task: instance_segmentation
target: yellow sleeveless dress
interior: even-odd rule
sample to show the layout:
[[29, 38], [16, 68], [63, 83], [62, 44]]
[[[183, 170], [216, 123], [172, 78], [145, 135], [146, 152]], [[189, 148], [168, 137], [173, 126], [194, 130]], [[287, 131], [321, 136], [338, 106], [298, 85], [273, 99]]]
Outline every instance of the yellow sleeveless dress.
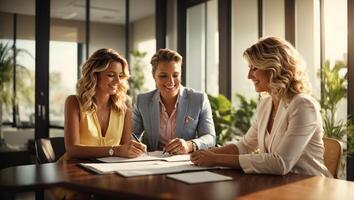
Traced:
[[[124, 123], [125, 113], [123, 110], [120, 114], [111, 107], [108, 125], [105, 136], [102, 135], [101, 126], [100, 126], [96, 111], [93, 112], [83, 111], [81, 104], [79, 102], [80, 108], [80, 119], [79, 124], [80, 144], [90, 146], [118, 146], [120, 143], [123, 131]], [[85, 198], [86, 194], [80, 193], [63, 188], [57, 187], [51, 190], [52, 194], [55, 199], [76, 199]], [[66, 153], [56, 162], [64, 162], [70, 158]], [[107, 154], [108, 157], [108, 151]]]
[[[81, 104], [79, 102], [80, 108], [80, 119], [79, 124], [80, 144], [90, 146], [118, 146], [120, 143], [123, 131], [124, 123], [125, 113], [123, 110], [120, 114], [112, 108], [111, 108], [110, 112], [110, 116], [107, 129], [104, 137], [103, 136], [97, 115], [96, 111], [83, 111]], [[57, 162], [70, 159], [66, 152]], [[108, 157], [108, 151], [107, 154]]]
[[110, 112], [110, 116], [107, 130], [104, 137], [103, 136], [99, 122], [96, 112], [88, 112], [82, 111], [82, 108], [80, 104], [80, 122], [79, 126], [80, 134], [80, 143], [84, 145], [91, 146], [106, 146], [119, 145], [122, 135], [124, 124], [125, 111], [120, 113], [111, 108]]

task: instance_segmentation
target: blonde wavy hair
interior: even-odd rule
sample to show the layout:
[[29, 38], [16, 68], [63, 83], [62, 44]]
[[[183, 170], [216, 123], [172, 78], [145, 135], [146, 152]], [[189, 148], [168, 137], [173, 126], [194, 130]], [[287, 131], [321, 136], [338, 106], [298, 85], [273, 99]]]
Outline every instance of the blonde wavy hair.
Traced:
[[295, 48], [288, 42], [276, 37], [269, 37], [261, 39], [256, 43], [244, 51], [243, 55], [249, 64], [250, 66], [264, 70], [269, 70], [270, 74], [270, 95], [286, 100], [288, 103], [296, 94], [303, 93], [311, 93], [310, 85], [308, 81], [306, 73], [304, 71], [305, 64], [302, 58]]
[[125, 59], [112, 49], [107, 49], [103, 48], [98, 50], [92, 54], [89, 58], [84, 64], [82, 68], [82, 76], [78, 81], [76, 86], [77, 92], [78, 97], [84, 111], [97, 111], [97, 106], [95, 98], [97, 84], [98, 74], [101, 72], [106, 70], [112, 62], [117, 62], [122, 65], [123, 79], [118, 86], [118, 90], [116, 94], [110, 96], [110, 103], [114, 110], [118, 112], [124, 112], [127, 108], [131, 106], [130, 102], [130, 98], [125, 94], [129, 88], [127, 81], [129, 77], [128, 63]]

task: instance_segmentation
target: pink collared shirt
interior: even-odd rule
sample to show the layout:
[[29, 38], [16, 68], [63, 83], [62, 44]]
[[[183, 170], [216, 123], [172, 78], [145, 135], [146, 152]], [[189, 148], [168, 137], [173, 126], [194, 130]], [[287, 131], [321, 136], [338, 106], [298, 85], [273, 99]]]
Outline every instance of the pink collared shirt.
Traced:
[[177, 107], [178, 99], [170, 116], [168, 116], [168, 114], [164, 105], [160, 98], [159, 102], [160, 104], [160, 126], [159, 130], [160, 132], [160, 136], [159, 143], [164, 146], [166, 144], [170, 141], [168, 140], [174, 139], [176, 136], [176, 121], [177, 111]]

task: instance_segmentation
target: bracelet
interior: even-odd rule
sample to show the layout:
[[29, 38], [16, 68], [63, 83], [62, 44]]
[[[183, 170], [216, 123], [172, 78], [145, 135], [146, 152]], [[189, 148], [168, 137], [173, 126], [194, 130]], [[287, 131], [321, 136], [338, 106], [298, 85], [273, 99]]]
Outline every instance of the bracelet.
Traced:
[[198, 148], [197, 144], [193, 141], [191, 141], [192, 143], [192, 148], [193, 152], [197, 151], [198, 149]]
[[108, 152], [109, 156], [114, 156], [115, 151], [114, 150], [114, 145], [112, 145]]

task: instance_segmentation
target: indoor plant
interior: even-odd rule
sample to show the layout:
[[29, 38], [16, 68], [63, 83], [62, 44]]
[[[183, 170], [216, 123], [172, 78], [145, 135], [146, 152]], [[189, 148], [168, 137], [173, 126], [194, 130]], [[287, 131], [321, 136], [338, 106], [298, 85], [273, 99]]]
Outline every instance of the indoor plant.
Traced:
[[[352, 138], [354, 127], [350, 120], [350, 116], [347, 120], [337, 120], [336, 117], [339, 102], [347, 97], [347, 75], [346, 71], [347, 67], [343, 61], [336, 61], [334, 65], [335, 66], [331, 66], [329, 61], [326, 61], [320, 71], [322, 86], [320, 103], [321, 107], [321, 112], [323, 120], [323, 125], [325, 136], [337, 139], [341, 141], [348, 142], [352, 142], [353, 138]], [[348, 145], [347, 152], [352, 154], [354, 151], [354, 145]]]
[[141, 92], [146, 91], [145, 87], [144, 89], [145, 80], [143, 68], [144, 68], [144, 62], [143, 60], [147, 53], [136, 50], [131, 52], [130, 53], [131, 57], [132, 55], [131, 76], [128, 81], [129, 83], [129, 94], [132, 98], [133, 103], [134, 103], [137, 95]]
[[24, 53], [29, 54], [28, 52], [22, 49], [16, 49], [14, 54], [13, 47], [8, 43], [0, 42], [0, 102], [0, 143], [1, 147], [6, 147], [3, 137], [2, 125], [3, 119], [3, 109], [10, 109], [12, 104], [16, 105], [15, 107], [17, 108], [17, 98], [22, 97], [26, 97], [30, 91], [26, 89], [26, 80], [25, 76], [31, 78], [30, 72], [27, 68], [21, 65], [17, 64], [15, 65], [16, 69], [16, 85], [19, 87], [16, 89], [20, 90], [20, 95], [16, 96], [13, 92], [13, 84], [14, 62], [14, 58], [20, 54]]
[[250, 127], [250, 121], [255, 111], [257, 105], [256, 101], [252, 99], [248, 100], [240, 94], [236, 94], [237, 99], [239, 104], [237, 108], [233, 107], [231, 101], [221, 94], [217, 96], [208, 95], [212, 110], [213, 118], [216, 134], [216, 141], [218, 145], [222, 145], [231, 140], [235, 139], [235, 137], [244, 135]]
[[336, 61], [332, 67], [330, 61], [326, 61], [320, 71], [319, 75], [321, 78], [322, 87], [321, 92], [321, 97], [320, 101], [321, 107], [321, 112], [323, 120], [323, 125], [325, 136], [328, 137], [334, 138], [342, 142], [344, 145], [347, 144], [345, 154], [347, 157], [347, 173], [347, 180], [354, 180], [354, 175], [351, 171], [354, 167], [354, 126], [351, 120], [352, 116], [349, 116], [347, 120], [338, 120], [336, 117], [339, 102], [342, 100], [347, 98], [347, 67], [345, 62], [341, 61]]

